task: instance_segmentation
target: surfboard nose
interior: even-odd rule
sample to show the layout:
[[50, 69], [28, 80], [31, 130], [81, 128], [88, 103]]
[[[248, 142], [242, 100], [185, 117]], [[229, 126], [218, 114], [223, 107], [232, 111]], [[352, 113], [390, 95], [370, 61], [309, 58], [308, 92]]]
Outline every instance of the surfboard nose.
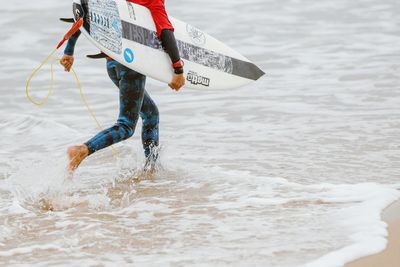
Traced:
[[232, 74], [235, 75], [248, 79], [256, 81], [260, 78], [265, 75], [265, 72], [258, 67], [258, 66], [251, 62], [244, 61], [233, 59], [233, 69]]
[[255, 80], [258, 80], [259, 79], [266, 74], [263, 70], [256, 65], [254, 63], [255, 68], [254, 72], [255, 78]]

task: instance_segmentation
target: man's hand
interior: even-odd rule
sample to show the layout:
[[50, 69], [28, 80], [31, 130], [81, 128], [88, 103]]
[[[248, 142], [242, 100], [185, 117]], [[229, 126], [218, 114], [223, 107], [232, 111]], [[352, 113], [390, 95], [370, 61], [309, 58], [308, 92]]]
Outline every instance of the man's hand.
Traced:
[[169, 82], [169, 88], [170, 86], [173, 90], [178, 91], [184, 86], [185, 82], [185, 78], [183, 74], [174, 74], [172, 80], [170, 84]]
[[69, 55], [65, 55], [61, 58], [60, 63], [63, 67], [64, 67], [65, 71], [69, 72], [71, 69], [74, 62], [74, 57]]

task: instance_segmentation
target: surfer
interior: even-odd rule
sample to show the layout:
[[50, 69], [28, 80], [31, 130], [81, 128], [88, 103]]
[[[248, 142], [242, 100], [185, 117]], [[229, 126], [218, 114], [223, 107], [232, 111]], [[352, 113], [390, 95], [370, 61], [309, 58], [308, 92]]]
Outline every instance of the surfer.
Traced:
[[[114, 126], [101, 132], [83, 144], [69, 147], [67, 151], [69, 162], [68, 170], [71, 174], [86, 157], [102, 149], [129, 138], [134, 134], [139, 115], [143, 120], [142, 135], [142, 142], [146, 159], [145, 169], [152, 169], [155, 165], [158, 156], [159, 136], [159, 113], [158, 108], [145, 89], [145, 85], [146, 77], [140, 73], [128, 68], [108, 56], [106, 65], [108, 74], [113, 83], [119, 88], [120, 94], [120, 108], [118, 120]], [[157, 34], [170, 58], [174, 72], [172, 79], [169, 85], [173, 90], [179, 91], [185, 82], [183, 72], [183, 64], [180, 58], [179, 52], [174, 34], [174, 29], [169, 19], [164, 6], [164, 0], [128, 0], [129, 1], [147, 7], [150, 11], [156, 26]], [[74, 57], [73, 57], [75, 45], [80, 35], [80, 30], [69, 39], [60, 63], [64, 66], [65, 70], [69, 72], [74, 62]]]

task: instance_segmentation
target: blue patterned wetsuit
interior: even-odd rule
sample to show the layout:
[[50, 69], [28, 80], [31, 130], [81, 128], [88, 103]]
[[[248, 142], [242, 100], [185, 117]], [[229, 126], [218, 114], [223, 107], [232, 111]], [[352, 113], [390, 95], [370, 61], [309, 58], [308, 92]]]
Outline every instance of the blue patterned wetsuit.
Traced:
[[[108, 74], [115, 85], [119, 88], [120, 94], [120, 110], [118, 120], [114, 126], [101, 132], [85, 143], [89, 150], [89, 155], [97, 151], [116, 143], [127, 139], [134, 134], [139, 115], [143, 119], [142, 136], [142, 141], [145, 152], [145, 156], [149, 157], [154, 147], [158, 146], [159, 142], [159, 113], [156, 105], [145, 90], [145, 85], [146, 77], [139, 73], [128, 68], [112, 59], [107, 59], [107, 68]], [[79, 32], [71, 37], [64, 52], [67, 55], [73, 55], [76, 42], [81, 32]]]

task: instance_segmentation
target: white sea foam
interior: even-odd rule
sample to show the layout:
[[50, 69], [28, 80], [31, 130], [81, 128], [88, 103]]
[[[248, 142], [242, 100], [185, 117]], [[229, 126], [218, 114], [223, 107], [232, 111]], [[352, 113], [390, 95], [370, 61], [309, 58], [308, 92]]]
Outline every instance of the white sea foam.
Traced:
[[[387, 224], [381, 220], [381, 211], [393, 202], [399, 199], [400, 195], [400, 191], [386, 186], [379, 186], [376, 184], [362, 184], [360, 185], [351, 187], [347, 186], [342, 186], [338, 191], [338, 197], [336, 201], [343, 202], [343, 189], [348, 188], [347, 192], [351, 190], [351, 197], [357, 204], [350, 207], [342, 208], [332, 217], [341, 229], [348, 234], [351, 243], [345, 247], [330, 253], [313, 262], [304, 265], [304, 267], [313, 267], [326, 266], [339, 267], [351, 261], [361, 257], [374, 254], [380, 252], [386, 247], [387, 239]], [[349, 198], [345, 195], [346, 203]], [[359, 190], [353, 190], [355, 187]]]

